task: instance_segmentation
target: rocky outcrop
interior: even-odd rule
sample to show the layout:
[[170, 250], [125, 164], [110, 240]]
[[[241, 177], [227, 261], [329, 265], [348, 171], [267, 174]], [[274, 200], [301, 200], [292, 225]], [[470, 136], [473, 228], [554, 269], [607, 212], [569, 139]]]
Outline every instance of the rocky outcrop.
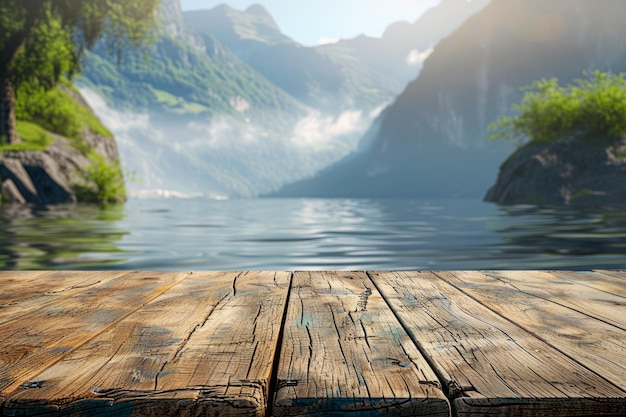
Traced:
[[529, 144], [519, 150], [502, 165], [496, 184], [488, 192], [484, 200], [504, 204], [528, 204], [601, 208], [608, 207], [624, 207], [626, 203], [626, 136], [616, 139], [607, 139], [583, 138], [579, 134], [562, 138], [550, 144]]
[[[72, 203], [77, 201], [74, 189], [76, 185], [86, 180], [81, 174], [92, 162], [82, 153], [73, 147], [71, 143], [67, 138], [49, 133], [56, 140], [45, 151], [8, 151], [0, 154], [0, 179], [1, 191], [0, 198], [4, 201], [19, 203], [31, 203], [41, 205], [64, 203]], [[91, 132], [85, 132], [85, 139], [96, 151], [104, 156], [110, 162], [116, 161], [118, 157], [117, 150], [114, 139], [105, 137]]]
[[[0, 152], [0, 202], [5, 201], [17, 203], [29, 203], [41, 205], [77, 202], [76, 189], [79, 186], [96, 189], [95, 183], [85, 175], [86, 169], [94, 162], [85, 155], [85, 149], [89, 149], [105, 158], [108, 163], [117, 163], [119, 159], [118, 147], [113, 137], [108, 137], [85, 128], [81, 135], [83, 143], [80, 149], [68, 138], [50, 132], [46, 133], [53, 138], [53, 142], [43, 151], [10, 151]], [[80, 105], [92, 113], [93, 111], [84, 98], [75, 90], [59, 85], [61, 89]]]

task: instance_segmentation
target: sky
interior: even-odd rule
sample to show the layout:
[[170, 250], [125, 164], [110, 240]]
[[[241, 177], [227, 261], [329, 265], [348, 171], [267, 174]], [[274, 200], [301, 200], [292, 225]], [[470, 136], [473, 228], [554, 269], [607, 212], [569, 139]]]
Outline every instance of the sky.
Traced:
[[441, 0], [180, 0], [183, 10], [209, 9], [224, 3], [236, 9], [243, 10], [252, 4], [258, 3], [264, 6], [274, 18], [283, 33], [300, 43], [309, 46], [332, 41], [341, 38], [352, 38], [362, 34], [370, 36], [379, 37], [388, 25], [396, 21], [405, 20], [412, 23], [429, 8], [437, 4]]

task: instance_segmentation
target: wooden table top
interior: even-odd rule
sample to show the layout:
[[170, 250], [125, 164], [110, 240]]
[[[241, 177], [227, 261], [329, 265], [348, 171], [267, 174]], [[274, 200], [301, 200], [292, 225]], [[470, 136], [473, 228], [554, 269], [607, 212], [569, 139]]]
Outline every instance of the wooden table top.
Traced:
[[0, 415], [73, 416], [327, 415], [514, 416], [626, 416], [626, 271], [447, 271], [363, 272], [286, 272], [0, 271]]

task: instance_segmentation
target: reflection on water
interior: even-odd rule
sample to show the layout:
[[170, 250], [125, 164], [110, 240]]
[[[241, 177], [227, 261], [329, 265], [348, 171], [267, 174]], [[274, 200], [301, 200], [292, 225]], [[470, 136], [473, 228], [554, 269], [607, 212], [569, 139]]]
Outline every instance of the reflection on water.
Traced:
[[125, 206], [103, 209], [93, 206], [63, 206], [40, 210], [10, 206], [0, 206], [0, 269], [138, 269], [161, 270], [324, 269], [498, 269], [565, 268], [569, 269], [626, 268], [626, 212], [581, 212], [559, 209], [539, 209], [529, 206], [502, 207], [473, 200], [387, 200], [261, 199], [221, 201], [161, 199], [157, 200], [131, 200]]
[[[114, 261], [105, 255], [121, 251], [115, 244], [128, 232], [116, 227], [116, 222], [124, 218], [124, 207], [118, 206], [104, 210], [96, 206], [87, 205], [67, 206], [55, 206], [40, 208], [18, 205], [2, 205], [0, 209], [0, 269], [77, 269], [95, 266], [102, 268]], [[83, 255], [92, 253], [100, 253], [99, 259], [91, 260]]]
[[501, 235], [507, 253], [517, 256], [531, 256], [536, 253], [542, 257], [543, 262], [549, 262], [553, 258], [563, 258], [569, 267], [583, 268], [589, 264], [593, 266], [604, 265], [608, 267], [623, 268], [626, 264], [626, 211], [580, 211], [556, 209], [540, 209], [530, 206], [518, 206], [500, 209], [500, 215], [494, 223], [494, 230]]

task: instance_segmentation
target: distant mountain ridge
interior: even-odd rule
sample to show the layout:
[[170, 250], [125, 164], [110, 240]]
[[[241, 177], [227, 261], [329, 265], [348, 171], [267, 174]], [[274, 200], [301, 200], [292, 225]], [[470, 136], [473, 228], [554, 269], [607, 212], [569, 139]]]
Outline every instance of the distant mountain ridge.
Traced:
[[361, 36], [351, 39], [345, 39], [333, 44], [318, 46], [317, 50], [332, 57], [348, 59], [355, 65], [369, 68], [379, 76], [386, 75], [399, 83], [399, 88], [404, 89], [407, 83], [415, 79], [418, 75], [424, 61], [429, 55], [435, 45], [453, 32], [467, 19], [484, 8], [491, 0], [442, 0], [439, 5], [428, 10], [418, 19], [414, 22], [400, 21], [390, 24], [380, 38]]
[[299, 44], [283, 34], [265, 8], [257, 4], [242, 12], [225, 5], [218, 6], [210, 10], [187, 11], [183, 14], [188, 24], [200, 33], [215, 37], [234, 52], [237, 56], [286, 92], [309, 106], [323, 111], [336, 112], [354, 108], [369, 111], [394, 98], [419, 71], [422, 61], [428, 54], [428, 48], [455, 29], [465, 19], [483, 7], [489, 0], [443, 0], [442, 4], [428, 12], [414, 24], [398, 23], [392, 24], [381, 39], [362, 36], [351, 40], [343, 40], [336, 44], [308, 47]]
[[390, 99], [394, 95], [384, 84], [377, 86], [362, 76], [358, 79], [348, 79], [344, 74], [341, 66], [313, 48], [303, 46], [284, 35], [266, 10], [261, 5], [254, 5], [242, 12], [225, 5], [221, 5], [210, 10], [190, 11], [184, 13], [186, 22], [202, 35], [215, 37], [260, 74], [293, 97], [309, 106], [322, 111], [337, 112], [351, 108], [371, 109]]
[[210, 34], [231, 47], [238, 41], [254, 41], [270, 45], [287, 44], [296, 44], [293, 40], [282, 33], [273, 18], [263, 6], [258, 4], [251, 5], [244, 11], [237, 10], [223, 3], [213, 9], [184, 12], [184, 18], [187, 24], [199, 33]]
[[405, 197], [418, 196], [441, 197], [461, 196], [482, 197], [495, 179], [499, 165], [511, 153], [511, 148], [502, 143], [488, 143], [486, 126], [500, 115], [510, 113], [512, 105], [522, 97], [518, 88], [544, 77], [559, 77], [564, 83], [581, 76], [583, 70], [599, 69], [620, 72], [626, 70], [626, 27], [621, 20], [626, 13], [626, 2], [618, 0], [593, 1], [589, 0], [495, 0], [470, 18], [456, 31], [436, 46], [419, 76], [374, 123], [359, 151], [330, 167], [315, 177], [286, 187], [276, 195], [285, 196], [386, 196]]

